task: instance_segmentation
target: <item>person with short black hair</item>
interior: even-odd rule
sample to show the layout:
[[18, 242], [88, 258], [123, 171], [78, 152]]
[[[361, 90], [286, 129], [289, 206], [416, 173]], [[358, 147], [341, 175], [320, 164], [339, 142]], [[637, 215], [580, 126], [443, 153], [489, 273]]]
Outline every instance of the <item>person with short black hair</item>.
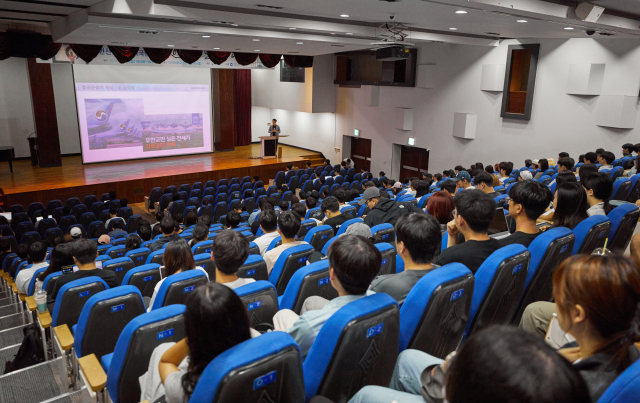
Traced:
[[587, 211], [588, 216], [601, 215], [605, 216], [614, 208], [609, 203], [613, 190], [613, 182], [608, 173], [597, 172], [589, 174], [582, 183], [587, 195], [587, 200], [590, 206], [590, 207]]
[[339, 210], [341, 211], [345, 208], [350, 207], [349, 205], [345, 204], [347, 197], [345, 190], [344, 190], [340, 188], [334, 192], [333, 196], [336, 198], [339, 203]]
[[329, 318], [342, 307], [367, 295], [373, 294], [368, 289], [372, 281], [380, 269], [382, 257], [378, 249], [366, 238], [353, 235], [347, 235], [337, 238], [328, 248], [329, 272], [329, 280], [333, 288], [337, 291], [339, 296], [330, 301], [323, 300], [324, 304], [319, 304], [319, 309], [305, 311], [299, 316], [290, 310], [284, 309], [279, 311], [274, 317], [274, 326], [276, 330], [287, 331], [294, 339], [300, 348], [301, 355], [304, 360], [312, 346], [319, 331]]
[[208, 215], [203, 215], [199, 217], [197, 223], [202, 223], [206, 225], [208, 229], [210, 227], [212, 222], [212, 218]]
[[416, 190], [415, 198], [419, 200], [421, 197], [429, 193], [430, 186], [430, 181], [426, 181], [422, 180], [424, 181], [418, 181], [418, 182], [415, 188]]
[[47, 254], [47, 247], [42, 241], [36, 241], [29, 246], [28, 253], [28, 257], [31, 262], [31, 265], [20, 270], [15, 280], [16, 285], [19, 293], [27, 295], [29, 285], [36, 271], [44, 267], [49, 266], [45, 259]]
[[184, 223], [187, 228], [194, 226], [197, 222], [198, 216], [196, 212], [194, 211], [189, 211], [184, 218]]
[[121, 198], [120, 201], [120, 208], [123, 208], [128, 206], [128, 199], [126, 198]]
[[128, 233], [123, 229], [125, 228], [124, 221], [122, 220], [117, 220], [119, 221], [115, 221], [112, 225], [112, 229], [108, 234], [110, 238], [112, 238], [119, 234], [124, 234]]
[[595, 154], [599, 156], [600, 155], [606, 151], [602, 148], [598, 148], [597, 150], [596, 148]]
[[290, 163], [286, 165], [285, 168], [285, 172], [287, 172], [291, 170], [292, 170], [293, 166], [294, 165]]
[[558, 173], [565, 171], [572, 171], [573, 168], [575, 164], [575, 162], [572, 158], [568, 157], [564, 157], [559, 159], [557, 164], [558, 166]]
[[148, 225], [142, 225], [138, 227], [137, 233], [140, 237], [144, 243], [145, 242], [151, 240], [152, 228]]
[[398, 254], [404, 262], [405, 267], [403, 272], [396, 274], [389, 274], [376, 277], [371, 283], [370, 290], [379, 293], [386, 293], [402, 304], [414, 285], [426, 274], [437, 267], [431, 264], [436, 252], [440, 248], [442, 235], [438, 221], [431, 215], [412, 213], [400, 217], [395, 225], [396, 239], [396, 249]]
[[164, 215], [165, 215], [163, 211], [158, 211], [155, 213], [156, 223], [152, 224], [151, 225], [151, 229], [155, 229], [153, 228], [160, 223], [164, 217]]
[[105, 229], [109, 229], [110, 222], [113, 220], [116, 221], [122, 221], [123, 225], [124, 223], [124, 219], [120, 217], [117, 216], [118, 210], [115, 208], [110, 208], [109, 211], [110, 218], [105, 222]]
[[193, 229], [192, 233], [193, 237], [188, 243], [191, 248], [198, 243], [204, 241], [208, 240], [209, 231], [209, 227], [208, 227], [203, 223], [197, 223]]
[[308, 159], [305, 163], [305, 168], [307, 169], [311, 168], [311, 163]]
[[226, 228], [229, 229], [233, 229], [238, 228], [239, 224], [241, 223], [242, 219], [239, 213], [234, 210], [233, 210], [229, 212], [228, 213], [226, 217]]
[[563, 158], [568, 158], [570, 157], [569, 153], [565, 152], [560, 152], [558, 156], [558, 160], [559, 160]]
[[162, 232], [163, 236], [147, 246], [152, 252], [163, 248], [170, 242], [176, 240], [181, 239], [179, 235], [176, 232], [176, 222], [172, 217], [167, 215], [162, 220], [160, 223], [161, 234]]
[[548, 187], [534, 181], [517, 182], [511, 189], [509, 194], [510, 200], [508, 205], [509, 215], [516, 223], [516, 231], [512, 234], [500, 240], [501, 246], [515, 244], [519, 244], [528, 247], [537, 236], [542, 233], [536, 224], [536, 220], [542, 215], [553, 199], [551, 192]]
[[312, 196], [308, 196], [305, 200], [305, 204], [308, 211], [309, 210], [316, 207], [317, 205], [317, 199]]
[[512, 172], [513, 168], [513, 164], [509, 162], [500, 162], [499, 167], [499, 174], [500, 172], [499, 178], [502, 183], [509, 178]]
[[[462, 192], [455, 197], [454, 201], [456, 206], [454, 219], [447, 225], [448, 235], [448, 242], [447, 247], [439, 256], [434, 263], [442, 266], [449, 263], [456, 262], [462, 263], [475, 274], [482, 263], [494, 252], [501, 247], [500, 241], [489, 237], [487, 233], [496, 211], [496, 204], [494, 199], [477, 189]], [[465, 242], [457, 245], [457, 236], [460, 232], [464, 236]]]
[[580, 167], [578, 172], [579, 176], [578, 177], [580, 182], [584, 187], [584, 181], [591, 173], [595, 173], [598, 172], [598, 167], [594, 164], [586, 164]]
[[597, 163], [598, 155], [594, 152], [587, 152], [584, 156], [584, 164], [595, 164]]
[[369, 210], [364, 218], [364, 223], [370, 227], [384, 223], [395, 224], [400, 216], [413, 212], [424, 213], [424, 211], [411, 203], [398, 202], [389, 198], [385, 198], [380, 194], [387, 195], [385, 191], [374, 188], [367, 188], [358, 203], [359, 206], [366, 205]]
[[474, 177], [474, 184], [476, 188], [482, 191], [486, 194], [493, 198], [497, 197], [501, 195], [500, 193], [495, 191], [493, 185], [493, 176], [489, 174], [484, 171], [479, 171]]
[[142, 239], [136, 234], [132, 234], [128, 235], [125, 241], [125, 251], [128, 252], [132, 250], [138, 249], [141, 247]]
[[110, 288], [116, 287], [120, 285], [119, 281], [114, 271], [100, 269], [96, 267], [95, 261], [98, 255], [96, 243], [91, 240], [82, 238], [70, 244], [74, 262], [78, 270], [71, 273], [62, 275], [57, 278], [52, 294], [48, 298], [49, 302], [55, 300], [59, 291], [64, 285], [76, 280], [88, 277], [95, 276], [102, 278]]
[[452, 179], [451, 179], [456, 185], [459, 190], [460, 191], [470, 189], [470, 190], [475, 189], [476, 189], [471, 183], [471, 177], [468, 171], [462, 170]]
[[449, 180], [445, 180], [440, 186], [440, 189], [448, 194], [452, 197], [454, 197], [457, 189], [456, 181], [455, 183], [453, 180], [447, 179]]
[[296, 241], [295, 238], [299, 231], [301, 226], [301, 219], [297, 214], [291, 211], [286, 211], [281, 213], [278, 219], [278, 227], [277, 231], [281, 238], [281, 245], [264, 253], [263, 257], [267, 266], [268, 273], [270, 274], [278, 258], [285, 250], [295, 246], [306, 244], [307, 246], [309, 243], [302, 241]]
[[597, 158], [598, 163], [602, 165], [603, 166], [599, 167], [599, 171], [608, 170], [614, 169], [612, 164], [615, 159], [615, 155], [612, 152], [608, 151], [604, 151], [604, 152], [600, 154]]
[[260, 236], [253, 241], [258, 247], [262, 256], [270, 244], [275, 238], [279, 236], [278, 230], [278, 219], [274, 211], [269, 209], [266, 209], [261, 211], [258, 217], [258, 221], [263, 232], [263, 235]]
[[323, 199], [321, 206], [321, 210], [325, 217], [323, 221], [323, 225], [329, 225], [333, 230], [335, 236], [339, 230], [340, 226], [345, 222], [351, 219], [350, 215], [345, 213], [341, 213], [339, 207], [339, 200], [335, 197], [331, 196]]
[[622, 151], [623, 157], [632, 157], [634, 151], [638, 151], [633, 144], [629, 143], [626, 143], [622, 145]]
[[238, 278], [237, 273], [238, 269], [243, 265], [249, 255], [249, 242], [239, 231], [225, 230], [220, 232], [214, 237], [211, 252], [211, 259], [215, 262], [216, 270], [216, 274], [215, 281], [228, 287], [234, 289], [256, 281], [251, 278]]

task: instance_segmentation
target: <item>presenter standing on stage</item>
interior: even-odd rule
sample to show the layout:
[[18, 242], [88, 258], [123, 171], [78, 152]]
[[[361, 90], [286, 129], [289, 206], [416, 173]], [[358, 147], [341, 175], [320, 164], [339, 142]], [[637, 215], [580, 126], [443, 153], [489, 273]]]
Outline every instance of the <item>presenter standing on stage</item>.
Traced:
[[[277, 121], [276, 119], [272, 119], [272, 124], [269, 125], [269, 132], [270, 136], [279, 136], [281, 132], [280, 129], [279, 125], [277, 125]], [[278, 143], [278, 139], [277, 138], [275, 142], [276, 144], [276, 154], [277, 152]]]

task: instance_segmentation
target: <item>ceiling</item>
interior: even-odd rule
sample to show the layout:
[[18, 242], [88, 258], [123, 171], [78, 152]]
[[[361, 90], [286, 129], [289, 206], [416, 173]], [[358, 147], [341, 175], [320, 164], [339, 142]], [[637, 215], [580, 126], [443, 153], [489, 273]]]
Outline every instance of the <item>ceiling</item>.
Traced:
[[593, 37], [640, 38], [640, 0], [593, 0], [605, 8], [605, 14], [595, 23], [584, 22], [575, 17], [574, 8], [580, 2], [568, 0], [511, 0], [507, 6], [502, 0], [192, 0], [0, 0], [0, 30], [19, 29], [50, 33], [56, 42], [71, 43], [141, 46], [165, 48], [172, 44], [175, 48], [273, 53], [296, 53], [314, 55], [369, 48], [385, 30], [379, 27], [386, 22], [406, 24], [406, 41], [417, 44], [431, 41], [489, 46], [496, 46], [500, 38], [587, 38], [587, 31], [594, 31]]

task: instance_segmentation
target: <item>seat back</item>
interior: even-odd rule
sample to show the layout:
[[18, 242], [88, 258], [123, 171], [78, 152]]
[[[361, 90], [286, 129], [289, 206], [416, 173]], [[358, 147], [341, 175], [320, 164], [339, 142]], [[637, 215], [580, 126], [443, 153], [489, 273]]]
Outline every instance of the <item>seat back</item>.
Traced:
[[68, 228], [72, 225], [77, 224], [77, 221], [75, 216], [69, 215], [70, 216], [65, 216], [61, 217], [59, 223], [59, 227], [62, 231], [64, 234], [68, 233]]
[[54, 239], [58, 237], [63, 237], [64, 235], [61, 229], [57, 227], [53, 227], [55, 228], [50, 228], [45, 231], [45, 236], [48, 241], [52, 244], [53, 244]]
[[153, 294], [155, 286], [161, 279], [160, 272], [160, 264], [154, 263], [146, 264], [133, 268], [126, 273], [122, 281], [122, 285], [130, 285], [136, 287], [140, 292], [142, 296], [151, 298]]
[[192, 247], [192, 251], [194, 255], [205, 253], [211, 253], [212, 248], [213, 240], [205, 240], [207, 241], [202, 241], [197, 243]]
[[203, 253], [194, 255], [194, 259], [195, 265], [203, 268], [207, 272], [210, 281], [215, 281], [216, 276], [215, 275], [215, 271], [216, 267], [215, 264], [211, 258], [211, 253]]
[[317, 226], [317, 222], [314, 220], [310, 219], [306, 219], [301, 222], [301, 226], [297, 236], [300, 239], [304, 239], [307, 233], [313, 228]]
[[126, 324], [136, 317], [146, 312], [142, 296], [135, 286], [124, 285], [104, 291], [90, 297], [83, 307], [77, 324], [74, 328], [74, 347], [78, 358], [94, 353], [98, 357], [112, 353], [116, 345], [119, 336]]
[[314, 249], [311, 245], [303, 244], [286, 249], [282, 252], [276, 261], [270, 275], [269, 280], [276, 288], [278, 295], [282, 295], [284, 292], [289, 281], [295, 272], [300, 268], [306, 265], [309, 256], [313, 253]]
[[239, 278], [251, 278], [257, 281], [263, 280], [266, 281], [269, 279], [269, 275], [267, 269], [266, 263], [263, 258], [259, 255], [252, 255], [250, 254], [247, 259], [243, 264], [238, 270], [236, 274]]
[[636, 362], [631, 365], [617, 377], [613, 383], [607, 388], [598, 401], [598, 403], [624, 403], [637, 402], [640, 395], [640, 382], [637, 380], [640, 379], [640, 360], [636, 360]]
[[632, 203], [635, 203], [640, 197], [640, 181], [637, 180], [640, 178], [640, 173], [637, 173], [630, 178], [631, 182], [628, 199], [626, 200]]
[[372, 236], [376, 239], [375, 243], [380, 242], [395, 243], [395, 231], [394, 226], [388, 223], [384, 223], [375, 226], [371, 228]]
[[261, 324], [269, 324], [273, 325], [273, 317], [279, 310], [279, 303], [275, 288], [270, 282], [261, 280], [238, 287], [235, 291], [246, 307], [249, 317], [251, 327], [254, 328]]
[[89, 211], [86, 205], [82, 204], [77, 204], [72, 208], [71, 213], [73, 215], [78, 219], [82, 216], [82, 214], [86, 213]]
[[163, 259], [164, 249], [160, 249], [152, 252], [148, 255], [145, 264], [156, 263], [157, 263], [161, 265], [163, 264]]
[[270, 243], [267, 248], [266, 251], [269, 251], [282, 244], [282, 237], [280, 236], [276, 236]]
[[151, 191], [149, 195], [149, 206], [151, 210], [154, 210], [155, 206], [155, 202], [159, 202], [163, 192], [161, 187], [156, 187], [151, 190]]
[[314, 207], [316, 208], [309, 209], [306, 214], [305, 219], [313, 219], [322, 220], [323, 216], [324, 216], [320, 208], [321, 207]]
[[45, 218], [47, 219], [42, 219], [39, 223], [37, 229], [42, 238], [46, 238], [46, 232], [48, 229], [57, 227], [56, 221], [51, 218]]
[[114, 272], [118, 278], [120, 284], [128, 271], [135, 267], [135, 263], [133, 261], [130, 257], [120, 257], [114, 259], [103, 261], [103, 270], [108, 270]]
[[539, 301], [552, 301], [552, 275], [559, 263], [571, 256], [575, 237], [572, 231], [567, 228], [561, 227], [550, 229], [541, 234], [529, 245], [528, 249], [531, 254], [531, 258], [526, 278], [524, 291], [521, 300], [512, 320], [511, 323], [519, 324], [525, 308], [531, 303]]
[[151, 250], [147, 248], [139, 248], [137, 249], [131, 250], [125, 254], [125, 258], [130, 258], [133, 262], [135, 266], [140, 266], [145, 264], [147, 257], [151, 254]]
[[51, 295], [57, 278], [63, 274], [63, 273], [64, 272], [60, 271], [58, 272], [50, 273], [44, 280], [42, 286], [42, 290], [46, 291], [48, 295]]
[[354, 206], [344, 208], [341, 212], [344, 214], [348, 214], [352, 219], [356, 219], [357, 211], [358, 209]]
[[328, 259], [324, 259], [305, 266], [296, 271], [291, 278], [280, 301], [280, 309], [290, 309], [299, 315], [306, 298], [313, 296], [319, 296], [328, 300], [338, 297], [338, 292], [334, 289], [329, 280], [329, 263]]
[[607, 217], [600, 215], [596, 215], [588, 218], [579, 223], [574, 229], [575, 240], [572, 255], [583, 253], [584, 254], [591, 254], [595, 248], [603, 247], [605, 241], [609, 235], [611, 227], [611, 222]]
[[629, 178], [620, 179], [615, 181], [612, 196], [612, 200], [616, 200], [625, 201], [628, 199], [631, 188], [632, 183]]
[[[35, 231], [35, 227], [33, 223], [30, 221], [25, 221], [18, 223], [15, 227], [15, 235], [17, 240], [20, 240], [25, 233]], [[27, 213], [22, 213], [25, 214]]]
[[[97, 221], [97, 219], [96, 215], [92, 212], [84, 212], [80, 217], [80, 221], [79, 223], [86, 229], [90, 228], [91, 223]], [[39, 229], [40, 227], [43, 224], [39, 224]]]
[[397, 253], [395, 248], [389, 243], [384, 242], [375, 244], [375, 246], [380, 252], [382, 256], [381, 267], [377, 275], [396, 274], [396, 259]]
[[189, 293], [193, 291], [196, 287], [208, 283], [207, 276], [200, 270], [194, 269], [174, 274], [166, 278], [162, 283], [151, 308], [153, 310], [166, 306], [176, 304], [184, 304]]
[[415, 284], [407, 296], [400, 309], [400, 351], [407, 349], [415, 349], [443, 359], [451, 352], [456, 350], [462, 339], [469, 318], [474, 286], [474, 278], [472, 272], [460, 263], [451, 263], [427, 273]]
[[57, 208], [62, 208], [63, 206], [62, 202], [60, 200], [54, 199], [56, 200], [50, 200], [47, 204], [47, 209], [51, 214]]
[[507, 324], [511, 320], [523, 293], [531, 254], [523, 245], [513, 244], [504, 247], [491, 254], [483, 263], [475, 274], [475, 282], [469, 319], [465, 331], [465, 339], [471, 332], [481, 330], [491, 325]]
[[29, 217], [33, 217], [36, 212], [44, 209], [44, 207], [42, 203], [38, 202], [32, 202], [29, 206], [27, 210], [27, 214]]
[[41, 238], [39, 233], [35, 231], [29, 231], [24, 233], [21, 237], [21, 243], [31, 244], [35, 242], [40, 240]]
[[77, 205], [81, 203], [80, 202], [79, 198], [75, 197], [71, 197], [69, 198], [68, 198], [65, 204], [66, 207], [68, 207], [72, 208]]
[[607, 216], [611, 222], [611, 229], [609, 233], [609, 240], [607, 244], [607, 248], [616, 252], [624, 253], [628, 247], [635, 230], [640, 214], [640, 209], [635, 204], [625, 203], [613, 209]]
[[107, 368], [107, 389], [113, 403], [137, 403], [140, 399], [141, 392], [139, 382], [139, 377], [147, 372], [151, 355], [156, 347], [163, 343], [181, 341], [186, 335], [184, 324], [185, 305], [172, 305], [139, 315], [128, 323], [122, 331], [117, 341], [113, 354], [103, 358], [102, 362]]
[[102, 291], [109, 289], [108, 285], [99, 277], [95, 276], [92, 276], [72, 281], [62, 286], [57, 293], [53, 310], [51, 326], [55, 327], [65, 324], [70, 328], [77, 323], [79, 317], [83, 307], [90, 297]]
[[32, 296], [34, 292], [35, 288], [35, 285], [38, 275], [48, 269], [48, 265], [35, 271], [30, 281], [28, 286], [28, 290], [27, 294], [28, 296]]
[[169, 204], [173, 199], [173, 195], [170, 193], [165, 193], [160, 197], [159, 204], [159, 211], [163, 211], [167, 208]]
[[226, 215], [228, 211], [228, 207], [226, 202], [218, 202], [215, 207], [214, 209], [214, 213], [213, 222], [215, 223], [219, 222], [219, 221], [221, 217]]
[[202, 374], [190, 400], [197, 402], [277, 402], [286, 403], [303, 402], [305, 398], [299, 348], [291, 336], [280, 332], [274, 332], [244, 342], [231, 348], [218, 356], [208, 365]]
[[365, 297], [346, 305], [333, 314], [322, 327], [303, 364], [306, 396], [321, 395], [335, 402], [346, 402], [365, 385], [389, 386], [398, 355], [399, 337], [399, 312], [397, 303], [387, 294], [377, 294]]
[[117, 245], [107, 249], [106, 254], [107, 255], [113, 259], [125, 257], [124, 256], [126, 252], [126, 249], [124, 245]]
[[321, 252], [326, 244], [333, 236], [333, 230], [330, 226], [326, 225], [320, 225], [315, 227], [308, 231], [304, 239], [304, 241], [310, 244], [316, 251]]

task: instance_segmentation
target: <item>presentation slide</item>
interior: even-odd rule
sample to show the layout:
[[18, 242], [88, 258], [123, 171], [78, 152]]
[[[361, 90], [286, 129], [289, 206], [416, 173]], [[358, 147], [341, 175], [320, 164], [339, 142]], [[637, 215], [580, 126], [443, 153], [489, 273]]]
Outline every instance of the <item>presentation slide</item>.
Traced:
[[[201, 83], [192, 84], [123, 82], [80, 81], [76, 75], [76, 94], [83, 159], [83, 163], [92, 163], [191, 154], [212, 152], [211, 108], [210, 85]], [[129, 70], [136, 70], [141, 67], [128, 67]]]

